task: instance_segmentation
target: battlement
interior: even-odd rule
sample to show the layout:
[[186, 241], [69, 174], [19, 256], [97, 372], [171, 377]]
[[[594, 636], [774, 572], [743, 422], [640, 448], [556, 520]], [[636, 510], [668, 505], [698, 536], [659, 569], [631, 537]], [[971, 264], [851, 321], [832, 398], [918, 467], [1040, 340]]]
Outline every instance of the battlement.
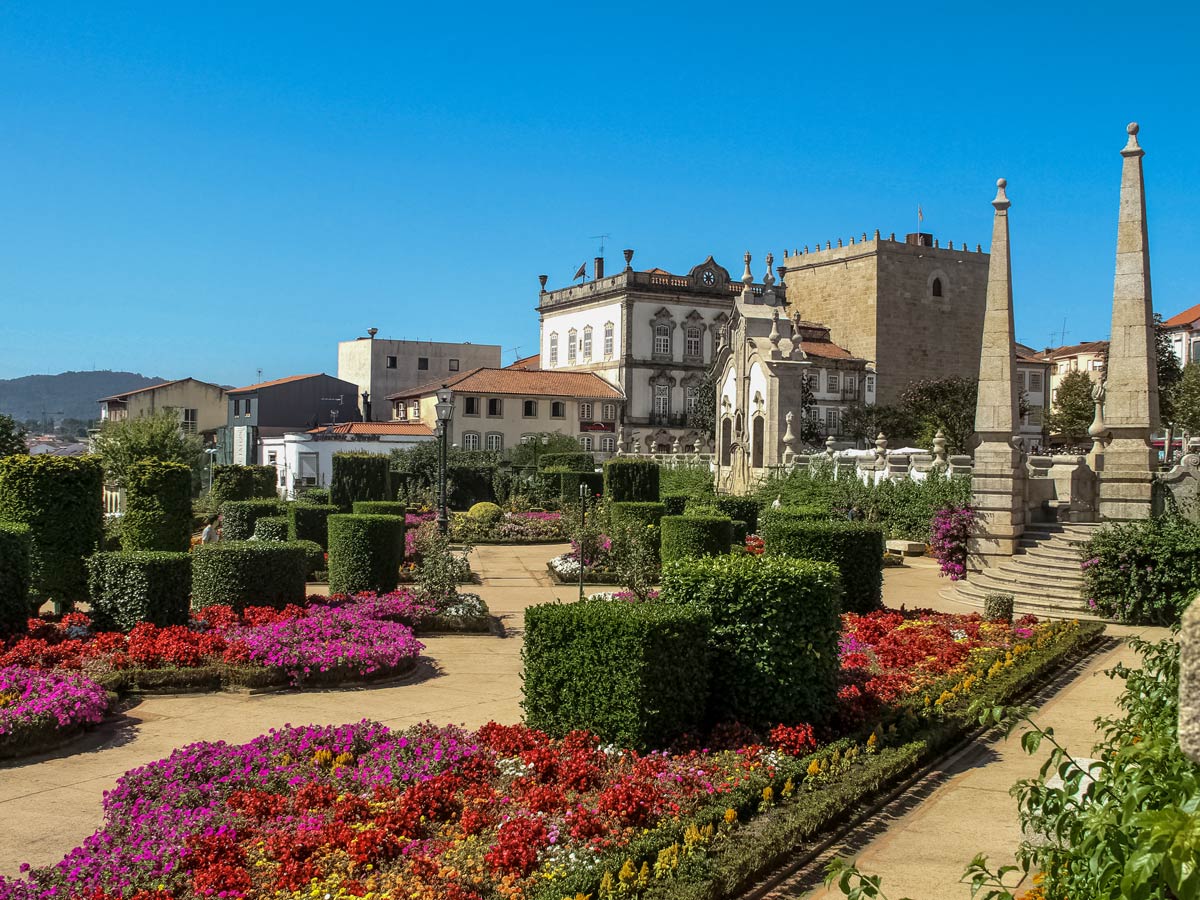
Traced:
[[977, 242], [972, 251], [965, 241], [957, 245], [951, 240], [942, 248], [939, 240], [926, 233], [906, 235], [904, 240], [898, 240], [894, 231], [884, 238], [879, 230], [875, 230], [871, 237], [864, 231], [857, 240], [853, 235], [846, 241], [840, 238], [826, 241], [823, 247], [819, 242], [813, 250], [807, 244], [802, 249], [784, 250], [783, 269], [790, 270], [884, 253], [951, 258], [961, 258], [966, 254], [977, 255], [980, 260], [986, 262], [988, 255]]

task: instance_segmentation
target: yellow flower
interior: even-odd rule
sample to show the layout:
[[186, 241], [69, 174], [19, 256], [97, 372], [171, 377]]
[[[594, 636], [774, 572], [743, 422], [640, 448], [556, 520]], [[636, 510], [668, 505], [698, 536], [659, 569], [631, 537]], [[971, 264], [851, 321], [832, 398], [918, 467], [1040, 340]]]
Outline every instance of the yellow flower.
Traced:
[[820, 772], [820, 766], [817, 760], [813, 759], [810, 763], [807, 769], [808, 776], [813, 777], [817, 776]]
[[772, 786], [765, 786], [762, 791], [762, 799], [765, 804], [771, 804], [774, 799], [774, 792]]
[[878, 738], [876, 732], [873, 731], [866, 743], [867, 751], [871, 753], [875, 752], [878, 744]]
[[724, 814], [724, 821], [726, 825], [731, 825], [737, 822], [738, 816], [736, 810], [732, 808], [727, 808]]
[[793, 780], [790, 776], [786, 781], [780, 795], [786, 799], [791, 797], [794, 792], [794, 784]]
[[627, 887], [633, 884], [636, 880], [637, 876], [637, 872], [631, 859], [627, 859], [618, 874], [618, 880], [623, 887]]

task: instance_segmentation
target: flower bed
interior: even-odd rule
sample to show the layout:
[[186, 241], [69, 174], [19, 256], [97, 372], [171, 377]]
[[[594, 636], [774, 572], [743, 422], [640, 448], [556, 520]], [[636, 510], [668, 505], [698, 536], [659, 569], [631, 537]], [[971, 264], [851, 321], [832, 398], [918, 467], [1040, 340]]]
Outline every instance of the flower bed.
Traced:
[[[245, 745], [201, 742], [125, 775], [104, 799], [105, 825], [59, 864], [32, 871], [25, 880], [0, 880], [0, 900], [89, 898], [406, 896], [432, 900], [555, 900], [587, 893], [601, 900], [638, 897], [731, 897], [803, 839], [846, 817], [849, 809], [973, 727], [968, 702], [1005, 703], [1102, 631], [1098, 624], [1027, 624], [1028, 636], [971, 618], [906, 613], [897, 621], [880, 616], [859, 616], [847, 624], [854, 641], [842, 653], [843, 672], [913, 673], [880, 715], [842, 735], [797, 723], [772, 730], [769, 746], [751, 742], [726, 750], [683, 749], [641, 755], [606, 745], [579, 731], [556, 740], [522, 726], [489, 725], [475, 733], [425, 724], [399, 733], [374, 723], [275, 730]], [[923, 650], [955, 643], [953, 658], [938, 663], [902, 653], [896, 632], [912, 632]], [[730, 726], [726, 738], [747, 740]]]
[[490, 521], [474, 518], [468, 515], [454, 515], [450, 522], [450, 537], [456, 541], [464, 541], [473, 544], [527, 544], [558, 543], [568, 540], [568, 528], [560, 512], [526, 512], [506, 512], [498, 520]]
[[100, 723], [109, 707], [108, 694], [102, 686], [78, 674], [41, 671], [17, 666], [0, 667], [0, 758], [36, 753], [54, 746], [70, 738], [88, 726]]

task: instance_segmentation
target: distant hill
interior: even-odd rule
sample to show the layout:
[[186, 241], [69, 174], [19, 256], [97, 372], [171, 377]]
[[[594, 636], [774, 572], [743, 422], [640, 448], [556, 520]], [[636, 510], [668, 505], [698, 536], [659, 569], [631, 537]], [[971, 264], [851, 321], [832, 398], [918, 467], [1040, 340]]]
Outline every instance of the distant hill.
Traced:
[[75, 418], [87, 420], [99, 417], [98, 398], [163, 382], [167, 379], [120, 371], [99, 370], [95, 371], [72, 371], [54, 375], [33, 375], [10, 379], [0, 379], [0, 413], [9, 415], [18, 420]]

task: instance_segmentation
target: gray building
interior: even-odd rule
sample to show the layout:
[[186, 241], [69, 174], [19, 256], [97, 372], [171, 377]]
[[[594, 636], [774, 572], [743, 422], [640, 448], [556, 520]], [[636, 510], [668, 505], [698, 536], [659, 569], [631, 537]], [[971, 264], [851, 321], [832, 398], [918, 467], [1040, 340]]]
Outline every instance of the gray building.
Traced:
[[501, 366], [501, 347], [497, 345], [380, 339], [375, 338], [377, 330], [372, 327], [366, 336], [338, 344], [338, 377], [357, 386], [357, 402], [364, 421], [388, 421], [391, 417], [391, 407], [386, 398], [392, 394], [482, 367], [497, 368]]
[[260, 439], [309, 429], [322, 425], [362, 420], [357, 401], [357, 385], [325, 374], [308, 374], [291, 376], [227, 391], [227, 421], [218, 433], [218, 462], [225, 464], [260, 464]]

